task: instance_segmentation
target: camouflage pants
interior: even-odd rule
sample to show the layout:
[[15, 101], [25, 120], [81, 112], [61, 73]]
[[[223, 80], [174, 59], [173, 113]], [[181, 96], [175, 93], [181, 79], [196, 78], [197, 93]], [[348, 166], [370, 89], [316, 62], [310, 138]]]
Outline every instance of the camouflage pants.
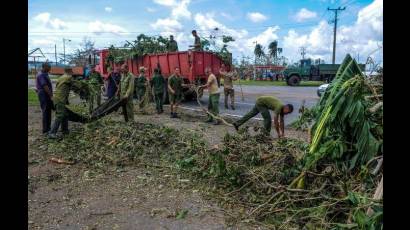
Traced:
[[66, 108], [64, 103], [56, 103], [55, 106], [56, 109], [55, 114], [55, 119], [50, 131], [50, 133], [55, 134], [56, 134], [61, 124], [62, 132], [64, 133], [68, 132], [68, 112]]
[[234, 89], [229, 89], [225, 88], [224, 91], [224, 99], [226, 109], [228, 106], [228, 96], [230, 96], [231, 100], [231, 107], [234, 107], [235, 95]]
[[[97, 107], [101, 105], [101, 93], [99, 88], [95, 88], [91, 91], [88, 103], [89, 105], [89, 110], [90, 114], [91, 114], [93, 110]], [[93, 106], [98, 105], [95, 107]]]
[[134, 107], [132, 98], [129, 98], [126, 103], [126, 104], [122, 106], [122, 109], [125, 121], [127, 122], [130, 121], [134, 121]]

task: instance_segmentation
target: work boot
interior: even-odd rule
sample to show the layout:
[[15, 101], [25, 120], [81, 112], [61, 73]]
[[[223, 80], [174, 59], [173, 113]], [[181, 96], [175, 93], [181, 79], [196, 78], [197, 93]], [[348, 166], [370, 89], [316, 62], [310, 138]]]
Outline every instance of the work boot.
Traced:
[[237, 132], [239, 129], [239, 127], [234, 121], [233, 125]]
[[229, 106], [225, 104], [225, 109], [230, 109], [227, 107]]
[[172, 113], [171, 111], [170, 118], [175, 118], [173, 111]]
[[50, 139], [57, 139], [57, 135], [53, 133], [50, 133], [46, 136]]
[[174, 118], [180, 118], [177, 113], [174, 113]]
[[231, 109], [234, 110], [235, 110], [235, 108], [232, 104]]

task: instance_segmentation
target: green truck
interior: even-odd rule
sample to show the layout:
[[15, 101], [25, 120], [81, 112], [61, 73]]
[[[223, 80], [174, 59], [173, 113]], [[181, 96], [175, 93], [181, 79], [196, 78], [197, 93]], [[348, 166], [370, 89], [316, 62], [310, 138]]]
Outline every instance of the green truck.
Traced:
[[[332, 81], [340, 65], [341, 64], [312, 64], [312, 59], [301, 59], [299, 66], [295, 67], [290, 67], [284, 70], [283, 74], [286, 81], [288, 85], [292, 86], [296, 86], [300, 84], [301, 80], [318, 81], [324, 81], [328, 82], [328, 83]], [[359, 64], [363, 71], [365, 71], [365, 64]]]

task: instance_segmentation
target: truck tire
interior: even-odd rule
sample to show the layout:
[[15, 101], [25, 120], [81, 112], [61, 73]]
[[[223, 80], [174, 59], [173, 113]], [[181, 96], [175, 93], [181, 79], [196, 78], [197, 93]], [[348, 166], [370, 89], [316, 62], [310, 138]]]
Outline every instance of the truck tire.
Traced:
[[287, 84], [291, 86], [295, 86], [299, 85], [301, 80], [299, 76], [297, 75], [292, 75], [288, 78], [287, 83]]

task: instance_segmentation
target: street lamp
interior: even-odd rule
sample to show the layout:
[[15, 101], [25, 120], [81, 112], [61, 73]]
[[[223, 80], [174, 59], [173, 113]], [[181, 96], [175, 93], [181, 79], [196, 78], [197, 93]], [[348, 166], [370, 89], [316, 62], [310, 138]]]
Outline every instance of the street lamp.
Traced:
[[65, 41], [67, 41], [72, 42], [70, 41], [72, 40], [63, 38], [63, 57], [64, 59], [63, 63], [66, 64], [65, 51]]

